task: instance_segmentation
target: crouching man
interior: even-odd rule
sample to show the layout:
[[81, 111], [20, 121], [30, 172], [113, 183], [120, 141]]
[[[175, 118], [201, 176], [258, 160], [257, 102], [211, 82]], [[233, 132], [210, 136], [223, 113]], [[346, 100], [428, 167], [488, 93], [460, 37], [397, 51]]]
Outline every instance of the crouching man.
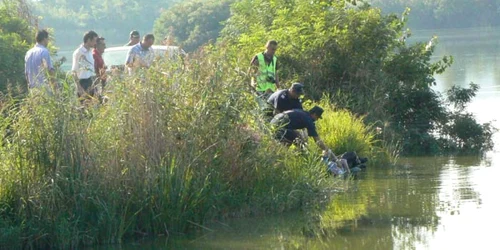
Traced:
[[288, 146], [294, 143], [300, 143], [301, 137], [296, 130], [306, 129], [308, 136], [313, 137], [317, 145], [323, 150], [327, 151], [329, 150], [319, 136], [316, 129], [315, 122], [320, 119], [324, 110], [320, 106], [316, 106], [307, 112], [303, 110], [295, 109], [291, 110], [278, 114], [272, 119], [271, 124], [276, 128], [275, 138], [284, 144]]

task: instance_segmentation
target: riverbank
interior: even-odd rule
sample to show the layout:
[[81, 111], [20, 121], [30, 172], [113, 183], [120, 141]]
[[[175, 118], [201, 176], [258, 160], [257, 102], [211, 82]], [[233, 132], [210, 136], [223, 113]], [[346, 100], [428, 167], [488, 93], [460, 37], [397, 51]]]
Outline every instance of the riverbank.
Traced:
[[[0, 147], [0, 184], [1, 247], [14, 248], [72, 248], [88, 245], [118, 243], [127, 239], [183, 233], [198, 228], [210, 219], [258, 215], [297, 210], [324, 190], [335, 186], [337, 182], [325, 176], [325, 167], [320, 160], [319, 151], [313, 147], [307, 152], [284, 148], [271, 138], [268, 128], [259, 113], [253, 96], [242, 90], [247, 79], [231, 69], [233, 65], [221, 59], [221, 53], [207, 53], [189, 58], [184, 65], [159, 64], [152, 68], [142, 77], [117, 79], [110, 84], [109, 102], [105, 105], [92, 104], [84, 109], [78, 109], [79, 104], [69, 83], [53, 96], [33, 94], [7, 107], [0, 123], [5, 128], [9, 128], [5, 143]], [[326, 107], [325, 117], [337, 115], [335, 138], [325, 136], [325, 142], [335, 149], [336, 145], [351, 145], [374, 161], [387, 161], [384, 155], [374, 155], [378, 147], [370, 128], [366, 127], [361, 119], [346, 112], [336, 113], [331, 105]], [[326, 133], [321, 121], [317, 124]]]

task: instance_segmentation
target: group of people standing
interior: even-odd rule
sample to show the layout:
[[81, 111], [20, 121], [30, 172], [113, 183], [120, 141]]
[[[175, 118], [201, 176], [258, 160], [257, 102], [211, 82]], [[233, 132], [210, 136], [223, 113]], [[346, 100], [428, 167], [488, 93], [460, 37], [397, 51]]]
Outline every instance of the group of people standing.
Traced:
[[[107, 78], [107, 67], [102, 56], [106, 48], [106, 42], [105, 38], [100, 36], [94, 31], [87, 31], [83, 37], [83, 43], [73, 52], [71, 72], [74, 80], [79, 98], [83, 100], [89, 97], [95, 97], [99, 95], [96, 90], [105, 88]], [[36, 89], [43, 88], [49, 90], [54, 89], [56, 84], [53, 76], [55, 71], [48, 48], [49, 40], [49, 34], [47, 30], [39, 30], [36, 35], [36, 45], [26, 53], [25, 60], [25, 74], [29, 89]], [[146, 68], [150, 66], [153, 51], [152, 46], [155, 39], [153, 34], [146, 34], [141, 41], [139, 32], [134, 30], [130, 34], [129, 42], [124, 46], [130, 46], [125, 63], [127, 69], [130, 74], [137, 68]]]

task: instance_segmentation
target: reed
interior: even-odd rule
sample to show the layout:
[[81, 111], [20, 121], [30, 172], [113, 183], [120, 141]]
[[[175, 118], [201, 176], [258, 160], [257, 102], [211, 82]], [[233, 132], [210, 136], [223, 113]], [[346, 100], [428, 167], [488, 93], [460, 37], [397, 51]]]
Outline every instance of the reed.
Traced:
[[[263, 214], [298, 209], [320, 191], [335, 184], [324, 178], [325, 169], [320, 161], [318, 152], [307, 153], [283, 147], [272, 139], [264, 121], [258, 114], [253, 96], [246, 91], [245, 83], [248, 79], [235, 68], [237, 56], [209, 48], [182, 60], [157, 62], [152, 68], [133, 77], [121, 76], [111, 81], [108, 90], [109, 102], [100, 106], [95, 99], [81, 108], [69, 81], [65, 81], [55, 94], [33, 93], [18, 103], [6, 102], [1, 106], [4, 110], [0, 127], [9, 129], [10, 133], [4, 133], [0, 153], [0, 248], [76, 248], [80, 246], [120, 242], [125, 239], [185, 232], [201, 227], [207, 221], [218, 218]], [[368, 153], [372, 144], [362, 145], [371, 139], [355, 133], [367, 132], [362, 127], [356, 128], [358, 120], [345, 112], [330, 119], [343, 119], [334, 131], [345, 131], [344, 125], [354, 130], [344, 138], [357, 138], [355, 148]], [[325, 138], [337, 149], [353, 148], [353, 144], [345, 144], [333, 134]]]

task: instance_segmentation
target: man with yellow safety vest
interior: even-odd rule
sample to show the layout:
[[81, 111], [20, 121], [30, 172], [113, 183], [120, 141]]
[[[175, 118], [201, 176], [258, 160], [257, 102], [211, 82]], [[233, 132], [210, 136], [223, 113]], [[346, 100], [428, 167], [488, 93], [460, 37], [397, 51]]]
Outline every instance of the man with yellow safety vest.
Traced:
[[268, 97], [279, 88], [279, 81], [277, 71], [278, 70], [277, 59], [275, 53], [278, 47], [278, 43], [274, 40], [271, 40], [266, 43], [266, 49], [265, 51], [254, 56], [251, 62], [253, 76], [252, 79], [252, 87], [257, 91], [258, 95], [267, 100]]

